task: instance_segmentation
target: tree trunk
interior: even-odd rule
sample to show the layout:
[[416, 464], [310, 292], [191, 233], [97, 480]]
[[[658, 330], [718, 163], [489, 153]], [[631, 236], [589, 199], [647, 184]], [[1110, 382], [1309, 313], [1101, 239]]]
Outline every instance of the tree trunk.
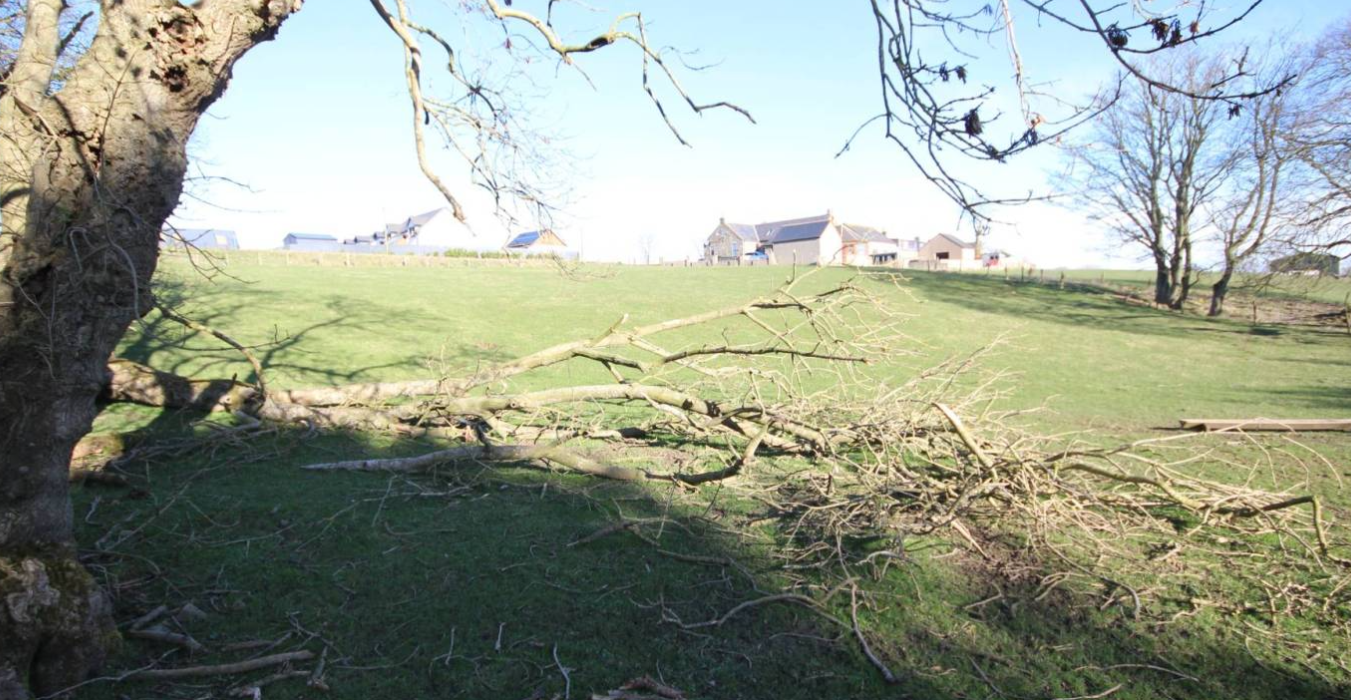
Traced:
[[192, 7], [149, 0], [105, 4], [95, 39], [59, 89], [52, 93], [51, 70], [57, 51], [56, 19], [62, 8], [61, 0], [29, 0], [24, 38], [0, 106], [0, 197], [0, 368], [0, 580], [0, 700], [50, 694], [84, 679], [102, 660], [117, 638], [106, 599], [76, 558], [67, 477], [72, 448], [89, 429], [96, 412], [95, 399], [106, 382], [106, 359], [130, 323], [149, 308], [148, 288], [155, 268], [161, 226], [177, 204], [186, 167], [185, 146], [201, 114], [223, 93], [234, 61], [255, 44], [270, 38], [299, 2], [224, 0]]
[[1171, 305], [1174, 287], [1172, 281], [1171, 267], [1164, 255], [1156, 251], [1155, 256], [1156, 271], [1154, 300], [1156, 304], [1165, 305]]
[[1223, 307], [1224, 303], [1232, 276], [1232, 270], [1227, 268], [1217, 282], [1212, 287], [1212, 295], [1209, 309], [1208, 316], [1213, 317], [1220, 317], [1223, 313]]

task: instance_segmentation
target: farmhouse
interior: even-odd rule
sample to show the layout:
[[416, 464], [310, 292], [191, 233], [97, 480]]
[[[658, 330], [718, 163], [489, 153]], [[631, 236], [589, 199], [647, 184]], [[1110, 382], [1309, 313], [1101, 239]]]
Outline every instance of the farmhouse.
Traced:
[[507, 252], [520, 255], [533, 256], [553, 256], [563, 258], [576, 258], [576, 253], [568, 249], [566, 244], [553, 230], [545, 229], [520, 233], [513, 237], [507, 244]]
[[1340, 269], [1340, 258], [1336, 255], [1324, 253], [1302, 252], [1272, 260], [1269, 265], [1269, 269], [1273, 272], [1291, 274], [1323, 275], [1338, 276]]
[[326, 252], [333, 252], [339, 250], [339, 242], [334, 236], [326, 234], [300, 233], [288, 233], [283, 240], [283, 247], [289, 251]]
[[911, 247], [887, 236], [882, 230], [867, 226], [836, 222], [832, 212], [828, 211], [823, 215], [755, 224], [730, 223], [723, 219], [707, 239], [704, 248], [704, 261], [708, 264], [757, 264], [848, 265], [881, 265], [894, 264], [903, 257], [903, 250]]
[[238, 250], [240, 246], [235, 232], [231, 230], [213, 229], [180, 229], [167, 228], [161, 232], [161, 246], [172, 248], [182, 248], [187, 247], [211, 250]]
[[940, 233], [924, 243], [919, 252], [918, 259], [911, 263], [911, 267], [922, 267], [932, 269], [964, 269], [977, 267], [976, 256], [976, 247], [974, 243], [964, 241], [950, 234]]

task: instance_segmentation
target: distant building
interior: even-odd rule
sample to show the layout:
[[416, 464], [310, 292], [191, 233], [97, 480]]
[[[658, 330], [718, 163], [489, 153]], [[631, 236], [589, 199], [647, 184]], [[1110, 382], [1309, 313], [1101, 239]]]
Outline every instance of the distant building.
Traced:
[[526, 232], [515, 235], [507, 244], [507, 252], [522, 255], [541, 255], [572, 259], [577, 257], [577, 253], [569, 249], [564, 241], [551, 228]]
[[978, 266], [976, 260], [976, 247], [974, 243], [965, 241], [946, 233], [940, 233], [924, 243], [919, 252], [918, 259], [910, 263], [911, 267], [948, 270], [973, 269]]
[[177, 248], [187, 247], [210, 250], [239, 250], [240, 246], [235, 232], [231, 230], [215, 229], [179, 229], [163, 229], [161, 236], [162, 247]]
[[289, 251], [322, 252], [335, 252], [339, 250], [339, 242], [334, 236], [326, 234], [298, 233], [288, 233], [283, 240], [283, 247]]
[[892, 265], [903, 257], [914, 257], [902, 254], [909, 246], [887, 236], [882, 230], [867, 226], [837, 222], [830, 211], [823, 215], [755, 224], [730, 223], [723, 218], [704, 244], [704, 261], [708, 264], [758, 264], [845, 265]]
[[1019, 261], [1013, 254], [1003, 250], [997, 249], [983, 252], [981, 256], [981, 263], [983, 267], [990, 268], [1003, 268], [1012, 267], [1018, 265]]
[[474, 253], [500, 252], [503, 248], [500, 239], [491, 239], [477, 234], [466, 225], [455, 218], [450, 209], [444, 207], [409, 217], [401, 222], [387, 224], [376, 232], [343, 241], [343, 251], [363, 253], [420, 254], [440, 254], [450, 250], [459, 250]]
[[1280, 273], [1336, 276], [1340, 274], [1340, 258], [1334, 254], [1309, 252], [1302, 252], [1272, 260], [1269, 265], [1270, 271]]

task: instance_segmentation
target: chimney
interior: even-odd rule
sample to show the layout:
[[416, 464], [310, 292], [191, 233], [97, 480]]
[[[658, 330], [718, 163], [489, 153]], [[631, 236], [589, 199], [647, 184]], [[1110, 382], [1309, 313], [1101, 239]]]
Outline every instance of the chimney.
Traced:
[[827, 220], [833, 223], [834, 221], [833, 213], [831, 209], [828, 209], [826, 213], [827, 217]]
[[720, 217], [720, 225], [724, 225], [726, 224], [725, 219], [725, 217]]

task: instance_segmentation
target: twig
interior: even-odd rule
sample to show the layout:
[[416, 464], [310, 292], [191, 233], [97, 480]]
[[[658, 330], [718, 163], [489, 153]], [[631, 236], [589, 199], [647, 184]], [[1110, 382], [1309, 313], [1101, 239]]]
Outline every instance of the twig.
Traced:
[[163, 680], [244, 673], [273, 666], [312, 659], [314, 656], [313, 652], [306, 650], [299, 650], [233, 663], [214, 665], [207, 665], [167, 669], [152, 669], [136, 671], [120, 680], [142, 680], [146, 679]]

